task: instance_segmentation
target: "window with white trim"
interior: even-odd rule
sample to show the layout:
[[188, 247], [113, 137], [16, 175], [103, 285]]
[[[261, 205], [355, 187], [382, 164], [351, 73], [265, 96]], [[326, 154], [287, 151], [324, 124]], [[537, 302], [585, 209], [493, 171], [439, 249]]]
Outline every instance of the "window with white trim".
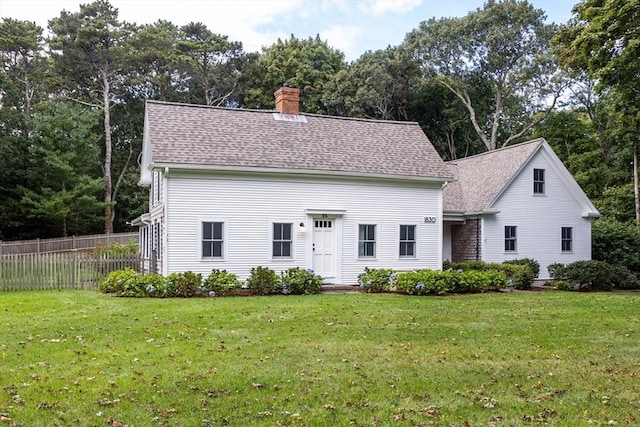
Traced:
[[572, 239], [572, 227], [561, 227], [561, 246], [562, 252], [570, 252], [573, 250]]
[[224, 222], [202, 222], [202, 258], [223, 258], [224, 232]]
[[505, 226], [505, 233], [504, 248], [505, 252], [515, 252], [517, 249], [517, 226]]
[[416, 256], [415, 251], [416, 240], [415, 235], [415, 225], [400, 225], [399, 250], [399, 256], [405, 258], [411, 258]]
[[359, 224], [358, 251], [358, 256], [361, 258], [366, 258], [375, 257], [376, 251], [376, 225], [372, 224]]
[[533, 194], [545, 194], [545, 169], [533, 169]]
[[273, 223], [273, 230], [272, 253], [273, 258], [292, 258], [292, 223]]

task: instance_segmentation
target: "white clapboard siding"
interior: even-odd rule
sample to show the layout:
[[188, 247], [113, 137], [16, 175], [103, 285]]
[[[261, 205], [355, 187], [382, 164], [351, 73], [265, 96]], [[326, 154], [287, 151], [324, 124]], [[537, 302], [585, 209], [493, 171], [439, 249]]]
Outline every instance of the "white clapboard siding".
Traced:
[[[483, 236], [483, 259], [488, 262], [499, 262], [506, 259], [532, 258], [540, 263], [540, 280], [549, 278], [547, 267], [553, 262], [568, 263], [575, 261], [591, 259], [591, 221], [582, 217], [584, 207], [568, 186], [566, 182], [562, 180], [560, 171], [554, 168], [554, 163], [545, 151], [541, 150], [527, 164], [493, 206], [499, 213], [494, 216], [486, 216], [482, 224]], [[504, 227], [508, 225], [517, 226], [517, 249], [516, 253], [504, 251]], [[533, 195], [533, 168], [545, 170], [545, 195]], [[561, 227], [573, 227], [573, 251], [569, 253], [561, 251]]]
[[[248, 276], [250, 267], [267, 266], [279, 272], [293, 266], [308, 268], [312, 266], [312, 243], [313, 215], [308, 214], [307, 210], [345, 211], [334, 218], [336, 245], [336, 275], [329, 281], [339, 283], [355, 284], [364, 267], [379, 267], [409, 270], [416, 268], [430, 268], [437, 269], [441, 267], [441, 189], [439, 184], [360, 181], [342, 179], [238, 177], [215, 175], [181, 175], [171, 171], [166, 182], [167, 207], [165, 212], [167, 260], [163, 265], [163, 274], [189, 270], [207, 275], [213, 268], [225, 269], [236, 274], [243, 280]], [[225, 260], [203, 260], [200, 255], [201, 221], [225, 222]], [[271, 256], [272, 222], [293, 223], [293, 258], [285, 260], [274, 260]], [[359, 260], [357, 254], [358, 224], [377, 224], [377, 255], [375, 259]], [[400, 259], [398, 254], [399, 224], [415, 224], [417, 233], [417, 257], [412, 259]], [[424, 216], [437, 217], [437, 223], [424, 224]], [[300, 222], [305, 225], [305, 233], [298, 230]]]

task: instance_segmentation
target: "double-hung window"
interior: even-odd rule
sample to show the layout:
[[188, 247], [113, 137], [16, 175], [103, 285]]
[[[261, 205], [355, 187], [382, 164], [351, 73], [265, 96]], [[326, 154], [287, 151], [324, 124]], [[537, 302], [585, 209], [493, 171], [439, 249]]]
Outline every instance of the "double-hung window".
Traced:
[[416, 242], [415, 235], [415, 225], [400, 225], [399, 252], [399, 257], [415, 257], [415, 246]]
[[517, 249], [517, 226], [505, 226], [505, 233], [504, 248], [505, 252], [515, 252]]
[[533, 169], [533, 193], [538, 195], [545, 194], [545, 169]]
[[273, 258], [291, 258], [292, 254], [292, 223], [273, 223], [273, 229], [272, 254]]
[[562, 227], [561, 230], [561, 246], [562, 252], [571, 252], [573, 248], [572, 247], [572, 227]]
[[363, 258], [375, 257], [376, 243], [376, 225], [372, 224], [360, 224], [359, 227], [358, 250], [358, 257]]
[[224, 232], [224, 222], [202, 222], [202, 258], [223, 258]]

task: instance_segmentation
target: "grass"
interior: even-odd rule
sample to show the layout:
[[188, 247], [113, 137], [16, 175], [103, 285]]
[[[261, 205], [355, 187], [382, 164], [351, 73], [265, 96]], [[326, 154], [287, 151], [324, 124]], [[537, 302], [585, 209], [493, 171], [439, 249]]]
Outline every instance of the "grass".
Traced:
[[637, 425], [640, 421], [640, 293], [518, 293], [436, 297], [360, 294], [194, 299], [129, 299], [109, 297], [91, 291], [67, 290], [23, 292], [0, 294], [0, 409], [7, 426], [123, 426], [266, 426], [275, 425], [308, 426], [382, 425], [487, 426], [551, 425], [558, 426]]

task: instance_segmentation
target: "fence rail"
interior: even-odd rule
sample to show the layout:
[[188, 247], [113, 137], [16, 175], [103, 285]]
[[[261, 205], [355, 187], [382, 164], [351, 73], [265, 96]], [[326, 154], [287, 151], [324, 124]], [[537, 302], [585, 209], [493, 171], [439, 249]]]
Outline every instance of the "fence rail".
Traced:
[[97, 254], [79, 251], [33, 254], [10, 254], [0, 255], [0, 292], [7, 291], [50, 289], [97, 289], [100, 281], [105, 275], [112, 271], [129, 267], [139, 271], [141, 263], [139, 255], [123, 254]]
[[0, 255], [13, 254], [25, 254], [30, 253], [34, 254], [72, 251], [77, 249], [86, 250], [109, 245], [116, 242], [123, 244], [133, 241], [138, 242], [138, 232], [130, 232], [128, 233], [118, 233], [78, 236], [74, 236], [62, 238], [42, 239], [4, 242], [0, 240]]

